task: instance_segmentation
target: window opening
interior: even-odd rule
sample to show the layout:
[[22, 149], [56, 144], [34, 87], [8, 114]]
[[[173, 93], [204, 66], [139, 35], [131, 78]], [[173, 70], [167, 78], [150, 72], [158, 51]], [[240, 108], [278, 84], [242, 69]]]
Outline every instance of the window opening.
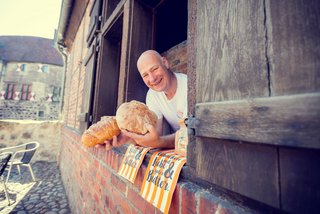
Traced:
[[31, 96], [32, 85], [30, 84], [23, 84], [21, 90], [21, 100], [29, 100]]
[[17, 71], [22, 72], [26, 71], [26, 64], [21, 64], [20, 62], [17, 66], [16, 72]]
[[54, 86], [53, 88], [52, 97], [52, 101], [55, 102], [59, 102], [60, 100], [60, 94], [61, 88], [59, 87]]
[[105, 13], [106, 15], [105, 18], [106, 16], [105, 20], [107, 20], [110, 16], [120, 1], [121, 0], [108, 0], [107, 3], [106, 9], [106, 13]]
[[161, 53], [182, 42], [187, 40], [187, 35], [188, 5], [187, 1], [183, 0], [167, 0], [160, 4], [155, 10], [155, 49]]
[[44, 117], [44, 111], [38, 111], [38, 116], [40, 117]]
[[13, 100], [15, 91], [16, 91], [16, 84], [14, 83], [7, 83], [6, 92], [6, 99], [9, 100]]
[[121, 15], [115, 22], [108, 31], [103, 38], [102, 45], [102, 53], [101, 58], [102, 58], [98, 74], [97, 83], [98, 93], [98, 97], [96, 98], [94, 110], [95, 113], [94, 120], [100, 120], [101, 116], [110, 115], [115, 115], [117, 106], [118, 85], [119, 81], [120, 64], [121, 50], [122, 34], [123, 20], [123, 15]]

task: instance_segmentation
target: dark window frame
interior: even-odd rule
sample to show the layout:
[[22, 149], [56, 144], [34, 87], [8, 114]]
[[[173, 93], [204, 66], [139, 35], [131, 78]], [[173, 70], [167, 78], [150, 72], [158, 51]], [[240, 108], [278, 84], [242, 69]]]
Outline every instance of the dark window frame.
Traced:
[[52, 102], [59, 102], [60, 100], [61, 87], [55, 86], [53, 86], [52, 89]]
[[32, 89], [32, 84], [22, 84], [21, 89], [21, 95], [20, 100], [30, 100]]
[[5, 99], [8, 100], [13, 100], [14, 95], [16, 91], [17, 84], [15, 83], [7, 83], [6, 90], [5, 95], [6, 93]]

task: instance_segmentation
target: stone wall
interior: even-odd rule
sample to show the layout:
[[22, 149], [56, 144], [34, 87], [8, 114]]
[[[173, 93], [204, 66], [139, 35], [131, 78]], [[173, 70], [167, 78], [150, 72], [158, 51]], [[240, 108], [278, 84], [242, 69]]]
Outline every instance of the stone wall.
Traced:
[[41, 122], [33, 121], [4, 120], [0, 120], [0, 148], [18, 145], [31, 141], [37, 141], [41, 144], [38, 150], [35, 154], [32, 161], [46, 161], [53, 162], [57, 161], [57, 156], [60, 149], [60, 142], [61, 122], [57, 121], [45, 121]]
[[19, 100], [21, 101], [11, 100], [2, 100], [0, 103], [0, 119], [14, 119], [21, 120], [25, 119], [40, 120], [58, 120], [60, 115], [60, 103], [58, 102], [36, 101], [27, 101]]
[[[63, 82], [64, 66], [48, 65], [48, 71], [44, 72], [40, 69], [42, 64], [36, 63], [29, 63], [25, 62], [26, 68], [23, 72], [17, 69], [18, 64], [23, 62], [6, 62], [5, 65], [1, 71], [0, 78], [0, 119], [16, 119], [53, 120], [59, 119], [60, 113], [61, 94], [53, 98], [53, 93], [59, 93], [58, 90], [60, 87], [60, 94]], [[7, 83], [15, 83], [15, 92], [12, 99], [6, 99], [5, 95], [7, 88]], [[31, 95], [28, 95], [28, 100], [22, 100], [22, 88], [24, 84], [30, 85]]]

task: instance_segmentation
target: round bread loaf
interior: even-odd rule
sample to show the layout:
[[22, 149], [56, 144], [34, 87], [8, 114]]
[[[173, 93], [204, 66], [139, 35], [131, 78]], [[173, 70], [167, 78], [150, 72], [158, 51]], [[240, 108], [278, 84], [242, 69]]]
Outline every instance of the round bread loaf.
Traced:
[[132, 100], [134, 101], [127, 102], [120, 105], [116, 113], [116, 120], [118, 125], [120, 129], [127, 130], [127, 131], [139, 134], [146, 134], [148, 131], [144, 125], [149, 124], [155, 127], [157, 122], [157, 115], [147, 107], [144, 103], [138, 101]]
[[120, 130], [117, 124], [116, 120], [114, 116], [103, 116], [100, 121], [96, 123], [91, 125], [83, 134], [81, 140], [84, 146], [91, 147], [102, 143], [106, 140], [112, 140], [113, 136], [115, 136], [119, 135], [121, 131]]

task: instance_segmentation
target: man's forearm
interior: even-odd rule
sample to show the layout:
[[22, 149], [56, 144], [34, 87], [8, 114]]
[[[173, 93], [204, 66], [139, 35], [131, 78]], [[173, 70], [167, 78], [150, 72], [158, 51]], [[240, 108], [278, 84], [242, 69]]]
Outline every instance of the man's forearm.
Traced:
[[163, 136], [160, 137], [160, 143], [159, 147], [162, 148], [174, 148], [175, 146], [175, 133], [172, 134]]
[[163, 136], [162, 137], [161, 135], [159, 139], [152, 141], [150, 141], [143, 143], [140, 142], [140, 145], [143, 146], [147, 147], [162, 148], [174, 148], [175, 137], [175, 133], [172, 134]]

